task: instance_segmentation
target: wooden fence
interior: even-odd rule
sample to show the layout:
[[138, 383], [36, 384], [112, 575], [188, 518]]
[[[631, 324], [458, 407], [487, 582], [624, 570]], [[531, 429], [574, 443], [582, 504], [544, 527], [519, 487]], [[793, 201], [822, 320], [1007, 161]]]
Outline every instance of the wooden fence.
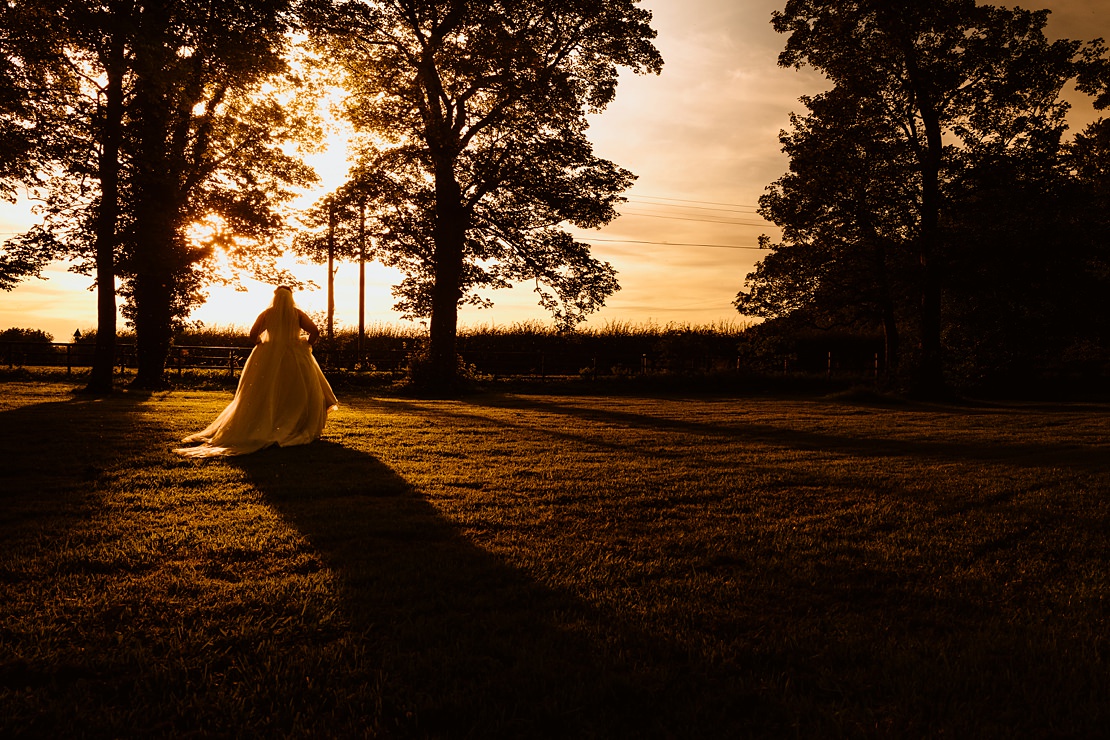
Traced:
[[[462, 361], [479, 373], [496, 377], [583, 377], [644, 375], [662, 373], [723, 373], [745, 370], [737, 356], [709, 355], [676, 356], [599, 351], [555, 352], [537, 350], [515, 351], [461, 350]], [[64, 367], [69, 375], [75, 368], [91, 367], [95, 346], [88, 343], [0, 342], [0, 367]], [[167, 360], [167, 371], [179, 373], [200, 369], [224, 371], [231, 377], [237, 376], [251, 351], [251, 347], [227, 346], [172, 345]], [[313, 351], [323, 369], [363, 372], [404, 373], [412, 350], [379, 350], [358, 356], [354, 350], [327, 350], [319, 348]], [[818, 369], [787, 359], [782, 362], [783, 375], [824, 374], [828, 377], [877, 378], [880, 371], [879, 358], [845, 357], [842, 361], [829, 351]], [[116, 348], [115, 365], [121, 369], [135, 367], [136, 357], [134, 344], [120, 343]]]

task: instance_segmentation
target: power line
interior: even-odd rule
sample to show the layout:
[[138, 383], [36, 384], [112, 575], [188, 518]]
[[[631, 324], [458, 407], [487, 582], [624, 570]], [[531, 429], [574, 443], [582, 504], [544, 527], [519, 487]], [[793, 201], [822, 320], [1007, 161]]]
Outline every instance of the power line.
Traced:
[[590, 243], [599, 242], [629, 244], [642, 244], [666, 246], [705, 247], [744, 250], [759, 250], [763, 248], [759, 246], [731, 245], [700, 243], [682, 243], [658, 241], [640, 240], [632, 240], [593, 238], [582, 237], [582, 241]]
[[757, 205], [742, 204], [715, 202], [685, 199], [672, 198], [642, 194], [638, 197], [649, 198], [660, 200], [687, 203], [699, 203], [707, 205], [717, 205], [744, 208], [750, 208], [757, 209]]
[[631, 216], [655, 218], [670, 220], [679, 220], [742, 226], [756, 226], [765, 227], [770, 225], [769, 222], [743, 221], [732, 219], [719, 219], [699, 218], [691, 216], [677, 216], [645, 213], [634, 211], [620, 211], [623, 216]]
[[628, 202], [652, 206], [671, 208], [683, 210], [699, 210], [734, 213], [739, 213], [750, 215], [758, 209], [748, 206], [744, 206], [736, 208], [726, 207], [701, 206], [685, 205], [677, 205], [669, 203], [661, 203], [629, 196]]

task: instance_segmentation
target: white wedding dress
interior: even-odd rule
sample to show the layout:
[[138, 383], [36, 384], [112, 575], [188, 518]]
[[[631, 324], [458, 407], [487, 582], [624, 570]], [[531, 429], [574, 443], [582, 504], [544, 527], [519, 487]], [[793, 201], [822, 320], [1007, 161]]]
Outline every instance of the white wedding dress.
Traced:
[[300, 337], [302, 315], [294, 306], [291, 292], [280, 288], [275, 294], [274, 304], [259, 317], [258, 325], [264, 326], [261, 343], [256, 345], [244, 366], [234, 399], [206, 429], [182, 439], [184, 443], [201, 442], [199, 446], [178, 448], [174, 451], [185, 456], [198, 458], [247, 454], [275, 444], [283, 447], [309, 443], [320, 437], [329, 412], [338, 407], [337, 399], [311, 352], [311, 346]]

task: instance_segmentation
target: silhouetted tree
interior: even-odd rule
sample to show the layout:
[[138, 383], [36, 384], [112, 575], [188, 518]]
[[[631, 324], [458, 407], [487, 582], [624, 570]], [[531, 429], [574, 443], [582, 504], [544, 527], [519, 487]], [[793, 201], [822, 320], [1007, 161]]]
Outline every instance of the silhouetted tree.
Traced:
[[1062, 145], [1043, 147], [1021, 147], [984, 156], [969, 149], [962, 153], [969, 161], [961, 176], [946, 185], [945, 234], [945, 298], [943, 310], [943, 340], [950, 375], [964, 385], [979, 388], [1012, 389], [1030, 379], [1046, 353], [1059, 350], [1067, 329], [1066, 291], [1083, 291], [1079, 256], [1068, 201], [1076, 190], [1063, 168]]
[[34, 145], [33, 115], [31, 110], [32, 94], [30, 75], [25, 70], [24, 58], [29, 57], [34, 46], [24, 35], [27, 23], [19, 6], [13, 6], [6, 3], [0, 4], [0, 195], [9, 201], [14, 199], [17, 185], [33, 173], [31, 162]]
[[[10, 1], [0, 4], [0, 197], [10, 202], [16, 201], [22, 188], [33, 186], [43, 165], [52, 135], [64, 115], [60, 105], [65, 90], [75, 84], [75, 79], [66, 65], [57, 40], [56, 24], [47, 2]], [[20, 240], [8, 240], [0, 253], [0, 290], [10, 290], [22, 280], [39, 274], [50, 260], [49, 255]]]
[[[409, 153], [395, 150], [363, 151], [363, 158], [354, 166], [349, 186], [351, 195], [365, 205], [366, 230], [375, 242], [373, 258], [398, 270], [406, 276], [392, 291], [397, 301], [393, 307], [407, 320], [428, 318], [432, 312], [435, 277], [435, 191], [426, 180], [422, 167]], [[500, 288], [509, 286], [508, 282], [498, 277], [495, 270], [486, 270], [469, 260], [464, 263], [458, 286], [461, 304], [487, 306], [491, 303], [476, 292], [480, 288]], [[467, 241], [468, 250], [473, 250], [479, 246]]]
[[[67, 115], [50, 136], [38, 166], [45, 205], [45, 220], [14, 243], [41, 260], [58, 256], [75, 257], [80, 269], [96, 273], [98, 289], [98, 349], [90, 389], [110, 388], [115, 321], [116, 279], [121, 279], [125, 315], [135, 325], [139, 354], [138, 387], [160, 387], [173, 327], [201, 297], [204, 284], [219, 278], [216, 255], [236, 267], [284, 280], [273, 264], [280, 251], [274, 237], [285, 227], [277, 206], [315, 176], [299, 159], [281, 150], [288, 141], [315, 136], [297, 99], [284, 93], [296, 80], [285, 59], [291, 21], [289, 0], [243, 3], [232, 0], [164, 0], [148, 3], [120, 0], [95, 3], [43, 0], [23, 2], [48, 18], [37, 33], [57, 45], [79, 85], [42, 81], [53, 95], [62, 99]], [[206, 239], [191, 238], [189, 230], [202, 223], [210, 227]]]
[[[58, 100], [52, 93], [53, 86], [63, 83], [72, 84], [57, 44], [43, 34], [42, 29], [54, 26], [46, 3], [8, 0], [0, 5], [0, 198], [14, 202], [20, 186], [34, 180], [40, 161], [40, 150], [49, 131], [47, 114]], [[0, 272], [0, 280], [4, 279], [5, 272]]]
[[[258, 267], [261, 260], [269, 277], [278, 277], [272, 261], [281, 252], [271, 240], [285, 225], [274, 205], [292, 196], [289, 185], [305, 185], [315, 177], [306, 166], [279, 148], [288, 140], [305, 134], [302, 121], [289, 114], [296, 109], [270, 89], [288, 70], [285, 53], [291, 21], [289, 0], [244, 3], [233, 0], [206, 0], [202, 2], [159, 2], [140, 5], [137, 18], [141, 41], [135, 49], [131, 127], [134, 163], [130, 229], [124, 238], [125, 295], [131, 299], [124, 312], [135, 325], [138, 360], [137, 387], [160, 387], [174, 325], [200, 297], [200, 289], [208, 276], [199, 268], [219, 245], [231, 260]], [[219, 224], [214, 241], [199, 245], [189, 243], [187, 228], [206, 219]]]
[[1110, 220], [1107, 216], [1106, 155], [1098, 143], [1106, 125], [1100, 121], [1076, 136], [1072, 145], [1061, 145], [1055, 140], [1032, 141], [1009, 149], [968, 147], [960, 155], [970, 160], [962, 177], [951, 184], [948, 213], [950, 278], [946, 280], [945, 345], [957, 373], [967, 384], [996, 389], [1020, 389], [1044, 374], [1095, 374], [1100, 363], [1106, 370], [1110, 358], [1103, 340], [1110, 328], [1110, 306], [1104, 298], [1110, 291]]
[[735, 305], [742, 314], [767, 318], [792, 318], [821, 329], [845, 327], [869, 331], [881, 326], [885, 340], [886, 370], [894, 373], [900, 361], [900, 326], [906, 321], [906, 291], [912, 283], [912, 243], [917, 237], [914, 158], [905, 141], [884, 126], [884, 113], [838, 88], [819, 96], [802, 98], [812, 113], [806, 117], [791, 115], [792, 130], [781, 135], [783, 151], [790, 156], [790, 172], [772, 185], [760, 200], [760, 214], [783, 227], [783, 243], [773, 244], [764, 236], [760, 243], [771, 251], [747, 278], [748, 290], [739, 292]]
[[328, 285], [327, 338], [333, 339], [335, 260], [346, 259], [357, 263], [359, 275], [358, 338], [357, 350], [361, 358], [365, 336], [365, 264], [374, 255], [373, 238], [368, 221], [368, 210], [370, 202], [377, 199], [371, 194], [376, 184], [363, 174], [357, 174], [333, 192], [328, 194], [304, 214], [301, 221], [310, 229], [299, 233], [294, 242], [294, 251], [318, 263], [326, 262], [328, 272]]
[[657, 73], [663, 63], [651, 42], [650, 14], [630, 0], [526, 0], [488, 3], [465, 0], [401, 0], [385, 3], [315, 0], [313, 24], [331, 34], [330, 54], [348, 70], [351, 122], [380, 138], [379, 149], [406, 166], [396, 169], [412, 193], [412, 212], [430, 219], [419, 229], [431, 236], [427, 245], [383, 239], [379, 248], [415, 268], [401, 289], [403, 302], [430, 315], [430, 382], [446, 389], [455, 381], [457, 313], [470, 274], [485, 273], [475, 281], [536, 280], [542, 301], [562, 324], [573, 325], [617, 289], [612, 267], [591, 257], [588, 247], [557, 227], [564, 222], [591, 229], [614, 219], [618, 194], [632, 182], [630, 173], [594, 156], [586, 135], [586, 112], [602, 110], [614, 97], [618, 67]]
[[[1110, 373], [1110, 303], [1104, 297], [1110, 293], [1110, 119], [1100, 119], [1078, 134], [1069, 150], [1067, 163], [1074, 173], [1080, 188], [1079, 196], [1068, 201], [1075, 207], [1074, 227], [1078, 234], [1076, 238], [1084, 264], [1088, 287], [1081, 293], [1071, 293], [1073, 300], [1081, 297], [1084, 303], [1074, 311], [1067, 326], [1074, 326], [1076, 339], [1069, 350], [1078, 362], [1105, 376]], [[1102, 102], [1110, 102], [1110, 86], [1103, 81]]]
[[[1064, 83], [1081, 75], [1103, 52], [1102, 44], [1065, 41], [1048, 42], [1043, 33], [1048, 13], [979, 6], [972, 0], [896, 3], [879, 0], [792, 0], [772, 18], [775, 29], [790, 36], [779, 60], [782, 66], [810, 65], [826, 74], [840, 99], [854, 101], [875, 132], [868, 140], [899, 143], [889, 154], [900, 158], [912, 189], [907, 202], [914, 212], [909, 232], [884, 232], [882, 222], [875, 223], [878, 237], [890, 244], [904, 244], [908, 234], [918, 269], [912, 283], [917, 302], [913, 332], [917, 338], [914, 385], [919, 394], [942, 393], [944, 382], [942, 359], [942, 293], [948, 272], [945, 221], [949, 195], [946, 188], [969, 164], [986, 159], [990, 153], [1059, 140], [1063, 122], [1059, 93]], [[830, 213], [822, 218], [849, 222], [855, 215], [844, 213], [842, 204], [829, 203]], [[880, 168], [878, 179], [889, 175], [890, 168]], [[1091, 90], [1093, 82], [1081, 79], [1081, 85]], [[969, 160], [961, 154], [967, 149], [975, 155]], [[845, 231], [842, 242], [854, 238]]]
[[114, 364], [116, 324], [115, 281], [116, 220], [118, 215], [120, 150], [123, 141], [124, 80], [128, 70], [127, 53], [134, 31], [129, 22], [134, 2], [75, 2], [63, 0], [15, 0], [4, 5], [6, 35], [24, 50], [18, 69], [23, 77], [14, 83], [23, 103], [4, 110], [3, 122], [21, 133], [33, 156], [20, 160], [29, 171], [25, 182], [35, 189], [53, 191], [47, 200], [49, 218], [59, 225], [58, 231], [45, 224], [7, 243], [7, 260], [31, 266], [18, 274], [19, 279], [37, 273], [54, 258], [79, 253], [92, 256], [97, 285], [98, 329], [93, 365], [86, 391], [103, 394], [111, 390]]
[[129, 1], [102, 4], [90, 3], [67, 4], [62, 7], [70, 53], [77, 64], [91, 63], [103, 73], [103, 83], [95, 83], [98, 102], [95, 113], [90, 110], [91, 148], [93, 152], [92, 169], [100, 186], [99, 198], [95, 201], [94, 230], [94, 259], [97, 290], [97, 328], [94, 355], [87, 392], [101, 394], [111, 391], [115, 360], [116, 318], [116, 253], [119, 243], [117, 224], [120, 211], [120, 177], [125, 108], [125, 84], [129, 71], [129, 48], [133, 46], [135, 30], [132, 20], [135, 3]]
[[50, 334], [41, 330], [24, 328], [13, 327], [0, 332], [0, 341], [5, 342], [15, 342], [48, 344], [53, 342], [53, 336]]
[[341, 191], [328, 194], [301, 215], [300, 220], [305, 229], [298, 233], [293, 242], [293, 250], [313, 262], [326, 264], [327, 274], [327, 315], [325, 336], [330, 341], [334, 339], [334, 315], [335, 309], [334, 278], [338, 268], [335, 263], [340, 260], [358, 259], [360, 251], [357, 208]]

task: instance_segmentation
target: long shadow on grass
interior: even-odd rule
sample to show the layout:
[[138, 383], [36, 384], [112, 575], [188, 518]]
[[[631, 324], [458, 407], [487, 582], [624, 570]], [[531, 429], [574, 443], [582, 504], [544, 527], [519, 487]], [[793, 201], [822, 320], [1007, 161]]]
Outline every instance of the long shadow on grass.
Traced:
[[[583, 421], [641, 429], [673, 431], [714, 438], [738, 440], [801, 449], [880, 457], [908, 457], [928, 460], [965, 462], [971, 460], [985, 462], [1001, 462], [1020, 467], [1064, 467], [1087, 472], [1107, 469], [1108, 458], [1101, 446], [1078, 447], [1072, 444], [1030, 444], [959, 442], [916, 440], [880, 439], [810, 431], [793, 427], [744, 422], [729, 426], [612, 409], [586, 408], [539, 399], [484, 398], [470, 403], [477, 407], [521, 408], [565, 415], [577, 420], [567, 428], [578, 429]], [[576, 436], [573, 432], [549, 431], [547, 433], [568, 437]], [[480, 417], [490, 423], [507, 424], [503, 421]], [[437, 411], [446, 416], [452, 412]]]
[[[143, 433], [144, 423], [135, 418], [140, 406], [148, 400], [149, 394], [121, 393], [107, 398], [96, 399], [77, 396], [63, 400], [32, 404], [0, 412], [0, 448], [5, 454], [0, 470], [0, 526], [18, 525], [29, 517], [77, 515], [106, 481], [106, 472], [115, 460], [130, 453], [132, 442], [136, 447], [146, 445], [149, 435]], [[104, 439], [125, 440], [122, 445], [109, 447]]]
[[[687, 665], [675, 651], [606, 621], [577, 599], [542, 586], [467, 539], [405, 480], [370, 454], [324, 441], [303, 447], [270, 450], [231, 460], [286, 518], [309, 538], [343, 582], [350, 619], [368, 642], [369, 653], [380, 655], [386, 693], [378, 720], [392, 735], [444, 737], [651, 737], [696, 734], [699, 720], [710, 735], [732, 722], [749, 722], [746, 705], [734, 692], [723, 706], [707, 709], [703, 697], [727, 689], [722, 681], [710, 685], [706, 670]], [[683, 713], [704, 711], [698, 721]]]

